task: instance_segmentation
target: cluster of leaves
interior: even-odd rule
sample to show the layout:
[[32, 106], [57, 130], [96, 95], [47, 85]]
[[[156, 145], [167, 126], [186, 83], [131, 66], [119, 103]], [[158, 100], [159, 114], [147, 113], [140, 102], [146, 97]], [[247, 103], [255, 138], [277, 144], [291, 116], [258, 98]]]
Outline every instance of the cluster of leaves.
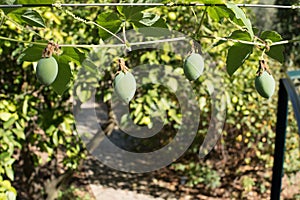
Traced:
[[[56, 42], [61, 43], [77, 43], [96, 44], [108, 41], [112, 37], [111, 33], [116, 34], [120, 33], [124, 30], [133, 29], [152, 39], [161, 34], [156, 27], [180, 31], [200, 42], [203, 49], [213, 46], [206, 61], [206, 66], [217, 66], [206, 69], [208, 74], [222, 76], [222, 81], [219, 86], [227, 88], [228, 114], [225, 128], [223, 133], [225, 137], [221, 141], [229, 155], [233, 150], [233, 158], [237, 160], [245, 158], [241, 165], [250, 165], [253, 160], [259, 165], [270, 169], [274, 135], [275, 113], [268, 110], [275, 109], [275, 101], [261, 102], [253, 87], [253, 78], [258, 66], [258, 60], [263, 51], [271, 58], [283, 63], [283, 45], [270, 46], [282, 39], [280, 35], [273, 31], [264, 31], [253, 28], [251, 20], [247, 17], [247, 13], [233, 3], [227, 3], [222, 6], [210, 6], [206, 8], [194, 8], [195, 16], [191, 9], [186, 7], [168, 8], [131, 7], [119, 6], [107, 9], [101, 8], [91, 8], [92, 12], [80, 9], [72, 11], [80, 20], [76, 20], [61, 9], [32, 9], [22, 8], [13, 10], [7, 9], [2, 10], [8, 19], [0, 28], [0, 34], [21, 40], [33, 40], [40, 43], [46, 43], [55, 36]], [[75, 96], [79, 98], [79, 102], [85, 102], [91, 98], [93, 89], [97, 89], [97, 95], [104, 103], [109, 103], [113, 92], [111, 84], [116, 67], [113, 60], [121, 55], [110, 49], [97, 52], [99, 55], [88, 55], [98, 62], [86, 61], [88, 50], [84, 48], [62, 47], [60, 55], [55, 55], [59, 68], [59, 73], [57, 78], [50, 88], [40, 86], [32, 75], [35, 62], [40, 59], [45, 45], [34, 44], [29, 46], [16, 46], [13, 42], [1, 41], [7, 48], [1, 48], [1, 55], [10, 55], [8, 60], [0, 60], [7, 68], [1, 71], [2, 94], [10, 94], [1, 96], [0, 119], [4, 124], [0, 129], [0, 146], [1, 150], [0, 159], [0, 173], [6, 178], [13, 180], [12, 166], [15, 161], [14, 157], [14, 150], [30, 146], [35, 146], [48, 154], [50, 160], [55, 157], [58, 147], [63, 146], [66, 150], [65, 165], [70, 168], [75, 168], [78, 163], [78, 155], [81, 151], [81, 146], [79, 142], [73, 140], [74, 134], [74, 119], [70, 111], [71, 99]], [[151, 128], [156, 114], [166, 113], [165, 122], [174, 130], [180, 128], [182, 116], [180, 112], [180, 107], [174, 95], [170, 95], [167, 89], [154, 84], [144, 84], [138, 91], [136, 97], [130, 104], [131, 114], [122, 119], [132, 118], [134, 123], [140, 125], [145, 125]], [[128, 66], [136, 66], [144, 63], [157, 64], [165, 64], [166, 68], [166, 74], [178, 73], [183, 75], [182, 65], [184, 58], [169, 51], [167, 44], [163, 51], [151, 50], [129, 52], [126, 57]], [[211, 188], [220, 186], [222, 177], [218, 170], [210, 170], [214, 166], [192, 162], [186, 165], [175, 165], [175, 168], [184, 172], [188, 175], [188, 183], [192, 184], [205, 183]], [[194, 154], [199, 150], [199, 143], [206, 134], [211, 113], [211, 107], [209, 91], [202, 87], [206, 79], [202, 78], [192, 83], [196, 99], [202, 111], [198, 139], [188, 152]], [[165, 76], [157, 74], [156, 69], [144, 69], [149, 71], [149, 78], [141, 81], [148, 82]], [[179, 83], [175, 76], [166, 80], [167, 85], [175, 91]], [[216, 35], [233, 42], [228, 43], [203, 37], [205, 35]], [[195, 31], [199, 25], [197, 18], [198, 13], [205, 13], [199, 33]], [[34, 0], [21, 0], [17, 1], [4, 1], [8, 4], [17, 3], [40, 3]], [[223, 0], [203, 0], [202, 3], [213, 4], [223, 4]], [[79, 18], [89, 19], [104, 28], [88, 24]], [[279, 67], [271, 69], [276, 76], [280, 76]], [[21, 32], [17, 24], [31, 27]], [[37, 165], [42, 163], [38, 156], [32, 153]], [[256, 41], [266, 45], [255, 49]], [[143, 32], [143, 27], [149, 28], [154, 31]], [[165, 144], [172, 135], [166, 134]], [[72, 91], [72, 83], [75, 79], [77, 83]], [[5, 191], [15, 191], [8, 188], [6, 183]], [[26, 92], [21, 93], [19, 88], [23, 88]], [[48, 0], [42, 3], [53, 3]], [[34, 30], [37, 34], [27, 30]], [[12, 81], [7, 74], [11, 74]], [[131, 37], [127, 40], [134, 41]], [[215, 77], [209, 77], [210, 81]], [[242, 149], [244, 154], [240, 156]], [[198, 176], [199, 172], [204, 176]]]

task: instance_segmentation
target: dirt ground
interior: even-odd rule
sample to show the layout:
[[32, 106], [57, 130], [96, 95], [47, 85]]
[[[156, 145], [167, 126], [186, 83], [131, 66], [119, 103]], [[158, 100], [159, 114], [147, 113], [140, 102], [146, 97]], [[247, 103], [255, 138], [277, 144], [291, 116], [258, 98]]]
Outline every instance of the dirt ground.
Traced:
[[[226, 190], [226, 188], [218, 188], [214, 196], [205, 191], [203, 184], [192, 188], [180, 184], [180, 177], [177, 176], [175, 172], [166, 168], [153, 172], [142, 174], [134, 174], [117, 171], [107, 167], [96, 160], [91, 158], [87, 160], [87, 162], [81, 172], [76, 173], [72, 179], [71, 184], [78, 188], [81, 188], [81, 192], [86, 195], [88, 193], [89, 199], [98, 200], [180, 200], [193, 200], [197, 199], [201, 200], [234, 199], [240, 199], [230, 196], [231, 190]], [[292, 177], [283, 176], [282, 191], [281, 199], [287, 200], [300, 199], [294, 196], [300, 193], [300, 172]], [[263, 196], [254, 191], [250, 191], [242, 199], [256, 200], [259, 199], [269, 199], [270, 191], [268, 190]]]

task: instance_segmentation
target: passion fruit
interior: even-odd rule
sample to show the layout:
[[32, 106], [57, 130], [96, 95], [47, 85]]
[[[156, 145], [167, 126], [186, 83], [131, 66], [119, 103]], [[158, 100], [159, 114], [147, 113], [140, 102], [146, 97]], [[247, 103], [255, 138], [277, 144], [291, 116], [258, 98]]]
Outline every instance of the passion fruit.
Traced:
[[261, 96], [265, 98], [269, 98], [274, 94], [275, 90], [275, 81], [272, 75], [268, 72], [264, 70], [260, 75], [256, 76], [255, 81], [255, 87], [257, 91]]
[[204, 68], [204, 60], [202, 56], [200, 54], [196, 53], [191, 53], [185, 60], [183, 70], [184, 68], [184, 73], [188, 80], [192, 81], [198, 79], [203, 72]]
[[58, 72], [58, 66], [57, 62], [54, 57], [46, 57], [39, 60], [36, 69], [36, 75], [39, 82], [45, 85], [49, 85], [53, 83], [55, 80], [57, 76]]
[[129, 103], [134, 96], [136, 89], [136, 81], [133, 75], [128, 71], [125, 72], [121, 71], [116, 75], [116, 76], [113, 82], [114, 89], [119, 98], [125, 102], [125, 103]]

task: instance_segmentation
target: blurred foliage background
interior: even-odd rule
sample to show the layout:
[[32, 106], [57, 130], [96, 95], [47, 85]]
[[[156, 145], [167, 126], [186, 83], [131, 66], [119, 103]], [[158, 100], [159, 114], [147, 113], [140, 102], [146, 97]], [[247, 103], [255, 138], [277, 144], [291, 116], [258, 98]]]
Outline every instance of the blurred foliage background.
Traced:
[[[217, 74], [221, 81], [219, 87], [226, 88], [227, 106], [226, 122], [219, 141], [212, 151], [203, 160], [197, 157], [200, 145], [207, 132], [212, 110], [210, 93], [204, 86], [206, 79], [202, 77], [191, 83], [201, 110], [201, 119], [196, 139], [189, 149], [182, 157], [167, 168], [175, 172], [178, 177], [184, 177], [186, 187], [199, 188], [209, 196], [222, 198], [249, 199], [256, 197], [260, 199], [268, 199], [269, 195], [273, 160], [277, 103], [277, 94], [269, 100], [262, 99], [255, 90], [254, 81], [260, 55], [260, 51], [255, 51], [239, 70], [231, 78], [226, 71], [226, 61], [227, 49], [232, 43], [228, 42], [212, 47], [215, 40], [193, 34], [198, 27], [200, 19], [205, 7], [159, 7], [150, 9], [152, 13], [159, 15], [163, 23], [159, 25], [182, 33], [196, 39], [201, 45], [202, 50], [209, 50], [204, 54], [207, 74]], [[84, 67], [80, 63], [91, 50], [86, 48], [80, 48], [69, 64], [71, 83], [63, 95], [59, 95], [50, 87], [43, 86], [36, 80], [34, 70], [35, 62], [25, 61], [21, 56], [29, 45], [7, 40], [0, 40], [0, 199], [14, 199], [17, 194], [22, 199], [42, 199], [56, 194], [60, 188], [53, 187], [76, 171], [87, 154], [75, 128], [75, 121], [72, 108], [80, 109], [80, 104], [73, 105], [75, 95], [83, 102], [90, 97], [84, 85], [72, 85], [80, 78], [80, 72]], [[4, 17], [0, 22], [0, 36], [26, 41], [53, 40], [59, 44], [98, 44], [107, 36], [95, 26], [80, 22], [65, 12], [67, 10], [79, 17], [100, 23], [105, 13], [116, 13], [116, 7], [65, 8], [61, 9], [44, 7], [35, 9], [45, 20], [46, 28], [31, 27], [27, 25], [21, 26]], [[146, 151], [153, 146], [166, 144], [180, 125], [181, 116], [180, 107], [175, 97], [165, 88], [155, 84], [146, 84], [139, 89], [135, 98], [130, 104], [130, 116], [136, 124], [151, 126], [151, 116], [158, 110], [167, 114], [160, 144], [157, 144], [157, 138], [145, 141], [135, 141], [125, 148], [137, 151]], [[300, 10], [244, 9], [254, 26], [261, 30], [277, 30], [286, 39], [298, 39]], [[152, 50], [134, 51], [127, 54], [126, 59], [128, 66], [135, 66], [146, 63], [166, 65], [171, 72], [176, 71], [183, 75], [181, 68], [184, 58], [169, 51], [165, 51]], [[88, 86], [97, 88], [97, 99], [109, 106], [113, 89], [111, 85], [116, 70], [115, 59], [119, 56], [112, 51], [101, 64], [114, 63], [105, 67], [99, 75], [96, 69], [90, 69], [91, 76]], [[292, 109], [290, 109], [286, 147], [284, 173], [292, 178], [300, 169], [299, 137]], [[269, 65], [277, 83], [280, 78], [285, 77], [285, 71], [299, 68], [299, 44], [292, 43], [285, 47], [286, 62], [282, 65], [273, 59], [268, 59]], [[226, 37], [237, 27], [225, 20], [221, 23], [205, 17], [200, 31], [201, 35], [208, 35]], [[299, 2], [295, 0], [277, 0], [275, 4], [294, 4]], [[136, 28], [136, 23], [126, 23], [126, 30]], [[239, 0], [234, 3], [256, 3], [258, 2]], [[170, 87], [177, 84], [176, 79], [169, 83]], [[80, 1], [65, 1], [65, 3], [75, 3]], [[65, 50], [65, 56], [72, 55]], [[101, 125], [106, 128], [107, 121]], [[262, 22], [260, 15], [265, 17]], [[211, 81], [215, 77], [208, 77]]]

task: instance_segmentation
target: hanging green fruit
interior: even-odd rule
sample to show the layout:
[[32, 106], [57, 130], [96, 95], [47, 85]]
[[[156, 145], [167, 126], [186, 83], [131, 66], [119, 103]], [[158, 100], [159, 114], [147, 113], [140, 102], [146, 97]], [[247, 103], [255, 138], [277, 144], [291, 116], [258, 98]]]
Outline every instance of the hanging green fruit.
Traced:
[[264, 60], [261, 60], [260, 62], [260, 66], [255, 79], [255, 87], [257, 91], [261, 96], [265, 98], [269, 98], [274, 94], [275, 90], [275, 81], [269, 70], [269, 69]]
[[129, 72], [127, 66], [126, 68], [125, 64], [123, 60], [120, 60], [119, 64], [121, 69], [122, 70], [118, 71], [116, 76], [113, 82], [114, 89], [119, 98], [123, 101], [128, 104], [134, 96], [135, 95], [136, 87], [136, 81], [133, 75]]
[[39, 60], [36, 68], [36, 75], [39, 82], [45, 85], [49, 85], [53, 83], [55, 80], [57, 76], [58, 72], [58, 65], [54, 57], [50, 57], [46, 58], [43, 58]]
[[48, 86], [54, 82], [58, 74], [58, 64], [55, 58], [53, 57], [52, 56], [53, 52], [58, 51], [59, 48], [58, 45], [53, 43], [54, 42], [49, 42], [47, 46], [44, 50], [42, 55], [43, 59], [42, 57], [38, 62], [36, 69], [36, 76], [40, 83], [41, 83]]
[[200, 54], [196, 53], [191, 53], [185, 60], [183, 70], [184, 68], [184, 73], [188, 80], [192, 81], [198, 79], [203, 72], [204, 68], [204, 60], [202, 56]]

